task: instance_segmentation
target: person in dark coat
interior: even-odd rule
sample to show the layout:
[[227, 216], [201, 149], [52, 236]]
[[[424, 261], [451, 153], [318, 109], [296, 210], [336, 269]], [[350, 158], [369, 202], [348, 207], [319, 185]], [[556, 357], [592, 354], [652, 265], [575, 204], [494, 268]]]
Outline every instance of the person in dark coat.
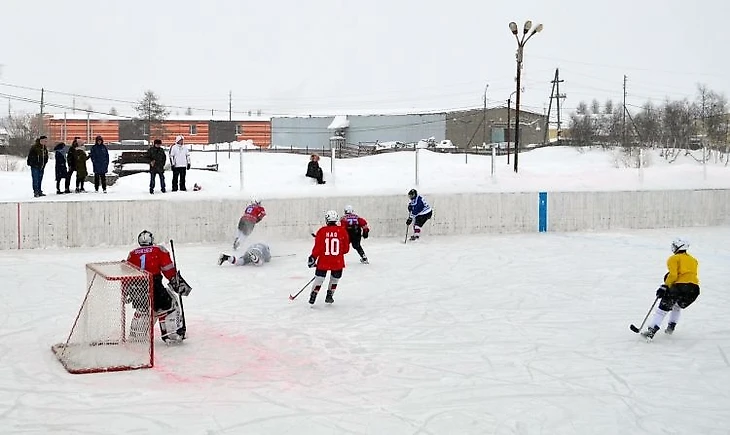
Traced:
[[106, 173], [108, 172], [109, 158], [109, 154], [107, 146], [104, 143], [102, 136], [96, 136], [95, 143], [91, 148], [90, 153], [90, 158], [93, 166], [95, 191], [98, 192], [100, 183], [104, 193], [107, 193], [106, 186]]
[[70, 189], [70, 185], [73, 174], [75, 171], [75, 157], [76, 151], [78, 147], [78, 141], [81, 137], [75, 137], [69, 149], [66, 154], [66, 162], [68, 168], [67, 177], [65, 181], [65, 193], [71, 193]]
[[156, 138], [153, 142], [153, 146], [147, 150], [147, 157], [150, 162], [150, 181], [149, 190], [150, 194], [154, 194], [155, 182], [155, 177], [159, 175], [161, 192], [165, 194], [166, 188], [164, 174], [164, 168], [166, 161], [166, 154], [162, 147], [162, 141]]
[[49, 158], [47, 146], [47, 136], [43, 135], [34, 141], [29, 151], [27, 158], [27, 165], [31, 167], [32, 184], [34, 193], [34, 197], [41, 197], [46, 195], [42, 191], [42, 181], [44, 170]]
[[83, 144], [79, 144], [76, 149], [74, 153], [74, 158], [76, 173], [76, 193], [85, 193], [84, 184], [88, 175], [87, 164], [88, 157], [85, 151]]
[[316, 154], [312, 154], [310, 157], [310, 161], [308, 164], [306, 175], [308, 177], [316, 179], [318, 184], [324, 184], [327, 182], [323, 180], [323, 172], [319, 164], [319, 156]]
[[61, 184], [60, 184], [62, 180], [67, 180], [68, 174], [67, 164], [66, 159], [66, 149], [65, 151], [66, 143], [60, 142], [54, 147], [55, 169], [55, 175], [57, 194], [62, 194], [66, 192], [61, 191]]

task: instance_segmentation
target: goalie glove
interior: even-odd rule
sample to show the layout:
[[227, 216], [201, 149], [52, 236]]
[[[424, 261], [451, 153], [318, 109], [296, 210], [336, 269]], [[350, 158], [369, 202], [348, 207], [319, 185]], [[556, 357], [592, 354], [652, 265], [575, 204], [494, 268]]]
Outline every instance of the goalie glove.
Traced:
[[184, 280], [179, 272], [169, 280], [170, 286], [174, 292], [182, 296], [188, 296], [192, 290], [191, 286]]

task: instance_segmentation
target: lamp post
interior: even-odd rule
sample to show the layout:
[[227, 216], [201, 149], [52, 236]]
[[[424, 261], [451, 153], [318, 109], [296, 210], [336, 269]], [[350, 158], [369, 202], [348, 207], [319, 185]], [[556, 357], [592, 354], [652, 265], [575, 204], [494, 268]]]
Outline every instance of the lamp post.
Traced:
[[507, 115], [507, 135], [506, 133], [507, 139], [507, 163], [509, 166], [510, 160], [510, 139], [509, 132], [511, 125], [511, 100], [512, 96], [518, 91], [513, 91], [510, 95], [507, 101], [508, 105], [507, 106], [508, 110]]
[[483, 130], [483, 145], [486, 146], [486, 142], [487, 136], [486, 132], [487, 114], [487, 92], [489, 85], [490, 84], [486, 84], [484, 91], [483, 104], [483, 126], [482, 124]]
[[514, 165], [514, 172], [518, 172], [519, 137], [520, 127], [519, 127], [521, 83], [521, 73], [523, 57], [523, 50], [525, 45], [530, 38], [543, 29], [543, 25], [539, 24], [533, 28], [531, 20], [525, 22], [521, 36], [518, 35], [518, 25], [514, 22], [510, 22], [509, 27], [512, 33], [515, 37], [518, 45], [516, 56], [517, 71], [516, 72], [516, 101], [515, 108], [516, 112], [515, 121], [515, 142]]

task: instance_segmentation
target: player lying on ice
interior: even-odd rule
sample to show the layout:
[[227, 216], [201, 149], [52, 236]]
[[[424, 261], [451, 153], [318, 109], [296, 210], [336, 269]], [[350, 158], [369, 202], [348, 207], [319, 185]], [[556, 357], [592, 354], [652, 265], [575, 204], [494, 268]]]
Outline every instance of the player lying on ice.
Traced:
[[252, 265], [259, 266], [271, 261], [270, 247], [263, 243], [255, 243], [250, 245], [242, 255], [237, 257], [236, 256], [223, 253], [218, 257], [218, 265], [222, 265], [225, 261], [238, 266]]

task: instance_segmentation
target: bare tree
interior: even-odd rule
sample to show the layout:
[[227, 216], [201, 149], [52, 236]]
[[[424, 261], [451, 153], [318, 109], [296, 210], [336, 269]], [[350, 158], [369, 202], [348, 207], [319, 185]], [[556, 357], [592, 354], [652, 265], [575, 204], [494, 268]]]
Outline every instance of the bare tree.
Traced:
[[591, 113], [595, 114], [599, 114], [600, 112], [600, 104], [597, 99], [593, 99], [591, 103]]
[[706, 137], [710, 145], [714, 145], [725, 142], [727, 135], [726, 126], [727, 100], [724, 95], [720, 94], [708, 89], [706, 85], [698, 85], [698, 93], [695, 105], [697, 108], [699, 117], [701, 121], [702, 132]]
[[604, 105], [604, 113], [607, 114], [612, 114], [614, 111], [614, 104], [612, 100], [613, 99], [607, 99], [607, 100]]
[[689, 147], [690, 139], [695, 133], [695, 129], [692, 105], [686, 99], [679, 101], [666, 101], [663, 111], [662, 126], [672, 147], [679, 148]]
[[[590, 146], [596, 143], [595, 142], [597, 137], [597, 127], [594, 122], [593, 115], [586, 113], [580, 113], [578, 111], [570, 116], [569, 130], [571, 139], [577, 146]], [[578, 109], [587, 108], [586, 104], [580, 101]]]
[[5, 118], [0, 121], [0, 126], [4, 128], [8, 133], [8, 145], [5, 150], [8, 154], [21, 156], [26, 155], [30, 146], [40, 133], [38, 116], [31, 114], [17, 113], [11, 118]]
[[588, 113], [588, 107], [586, 103], [582, 101], [578, 103], [578, 105], [576, 109], [576, 114], [583, 115], [589, 114]]
[[647, 102], [643, 106], [641, 111], [634, 116], [634, 122], [638, 130], [640, 135], [646, 144], [650, 146], [655, 146], [663, 142], [665, 137], [664, 131], [662, 127], [662, 121], [663, 111], [659, 108], [655, 108], [651, 102]]

